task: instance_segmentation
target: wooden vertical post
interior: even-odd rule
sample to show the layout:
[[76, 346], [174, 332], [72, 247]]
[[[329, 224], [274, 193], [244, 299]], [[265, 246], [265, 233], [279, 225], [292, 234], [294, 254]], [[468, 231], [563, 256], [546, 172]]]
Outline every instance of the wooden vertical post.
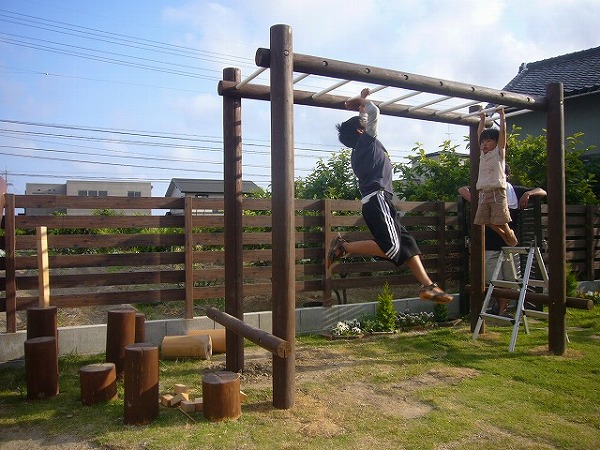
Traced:
[[135, 343], [135, 310], [131, 309], [114, 309], [107, 312], [107, 329], [106, 352], [106, 362], [111, 362], [115, 364], [117, 378], [121, 378], [125, 369], [125, 347]]
[[134, 343], [145, 343], [145, 315], [142, 313], [135, 313], [135, 334]]
[[15, 333], [17, 330], [16, 286], [16, 230], [15, 207], [15, 195], [6, 193], [5, 196], [5, 264], [6, 290], [6, 331], [9, 333]]
[[323, 199], [321, 202], [322, 206], [323, 222], [323, 231], [324, 241], [323, 245], [324, 249], [324, 262], [323, 266], [324, 280], [323, 305], [328, 307], [333, 306], [331, 280], [332, 270], [326, 268], [326, 262], [330, 243], [333, 238], [333, 234], [331, 230], [331, 220], [332, 214], [331, 199]]
[[586, 242], [585, 265], [586, 280], [594, 280], [595, 278], [594, 262], [595, 258], [595, 237], [594, 216], [595, 212], [599, 207], [595, 205], [586, 205], [586, 225], [585, 238]]
[[38, 306], [39, 307], [31, 307], [27, 308], [27, 339], [45, 336], [51, 336], [56, 338], [58, 343], [57, 320], [57, 306], [42, 307]]
[[184, 210], [185, 250], [185, 298], [184, 315], [186, 319], [193, 319], [194, 294], [194, 259], [193, 252], [194, 248], [193, 235], [193, 198], [186, 196], [184, 199]]
[[31, 400], [54, 397], [59, 394], [58, 356], [56, 350], [57, 345], [56, 340], [53, 336], [44, 336], [26, 340], [24, 344], [25, 364], [27, 391], [27, 398]]
[[101, 363], [99, 364], [89, 364], [79, 369], [80, 379], [80, 386], [81, 400], [84, 405], [90, 406], [98, 403], [116, 399], [118, 396], [117, 391], [116, 374], [115, 365], [112, 363]]
[[[241, 115], [241, 99], [224, 95], [223, 100], [223, 128], [224, 150], [224, 220], [225, 254], [225, 312], [238, 319], [243, 320], [243, 237], [242, 214], [243, 187], [242, 170], [242, 138]], [[229, 371], [238, 372], [244, 368], [244, 355], [243, 338], [227, 328], [226, 335], [226, 367]], [[239, 82], [241, 78], [241, 70], [234, 68], [226, 68], [223, 72], [223, 80]]]
[[565, 151], [563, 83], [549, 83], [546, 89], [546, 96], [548, 100], [547, 121], [547, 179], [551, 181], [548, 187], [548, 241], [549, 261], [548, 268], [550, 276], [548, 292], [551, 300], [548, 308], [549, 350], [556, 355], [564, 354], [566, 347], [566, 244], [566, 238]]
[[467, 218], [466, 208], [467, 202], [462, 196], [458, 195], [457, 197], [458, 213], [458, 218], [459, 236], [464, 237], [464, 242], [461, 242], [460, 259], [459, 265], [465, 269], [459, 273], [459, 291], [460, 295], [459, 300], [459, 312], [462, 317], [469, 312], [469, 300], [470, 296], [466, 289], [468, 283], [469, 263], [469, 257], [468, 234], [470, 214]]
[[[478, 204], [478, 194], [476, 188], [479, 167], [480, 151], [477, 132], [478, 126], [472, 124], [469, 128], [470, 148], [470, 180], [471, 202], [471, 215], [470, 219], [471, 229], [470, 245], [471, 261], [471, 266], [470, 319], [471, 331], [474, 331], [483, 303], [485, 287], [485, 242], [484, 227], [474, 224], [474, 220]], [[469, 112], [481, 111], [482, 107], [478, 105], [469, 108]], [[485, 333], [485, 321], [480, 329], [480, 333]]]
[[[273, 189], [272, 220], [272, 235], [273, 273], [272, 282], [273, 324], [273, 334], [291, 343], [295, 341], [295, 230], [294, 179], [293, 80], [293, 62], [292, 31], [290, 25], [273, 25], [270, 30], [271, 55], [270, 62], [271, 114], [271, 177]], [[293, 348], [289, 356], [285, 358], [273, 355], [273, 404], [276, 408], [287, 409], [294, 406], [295, 352]]]
[[150, 344], [141, 343], [129, 345], [125, 349], [124, 401], [124, 423], [128, 425], [141, 425], [149, 423], [157, 417], [159, 412], [159, 354], [158, 347]]
[[437, 277], [436, 281], [441, 285], [444, 290], [446, 289], [446, 280], [447, 276], [446, 263], [447, 259], [446, 250], [447, 247], [446, 242], [447, 238], [446, 225], [446, 216], [445, 201], [440, 201], [436, 203], [437, 236], [437, 251], [438, 255], [437, 262]]
[[202, 381], [203, 403], [203, 413], [206, 418], [212, 421], [231, 420], [237, 420], [241, 415], [240, 380], [240, 374], [228, 371], [217, 371], [205, 374]]
[[37, 228], [37, 250], [38, 272], [38, 305], [43, 308], [49, 307], [50, 303], [49, 267], [48, 246], [47, 227], [41, 226]]

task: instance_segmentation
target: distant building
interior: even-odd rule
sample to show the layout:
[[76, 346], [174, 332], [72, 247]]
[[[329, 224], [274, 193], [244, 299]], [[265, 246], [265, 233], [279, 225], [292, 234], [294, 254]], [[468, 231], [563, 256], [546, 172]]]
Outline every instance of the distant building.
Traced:
[[[66, 184], [26, 183], [25, 195], [63, 195], [85, 197], [150, 197], [152, 187], [150, 182], [115, 182], [93, 181], [67, 180]], [[54, 212], [58, 212], [69, 215], [91, 215], [93, 211], [89, 209], [77, 209], [71, 208], [59, 209], [37, 208], [28, 208], [24, 211], [26, 215], [48, 215]], [[130, 210], [122, 210], [126, 214], [143, 214], [147, 215], [151, 214], [151, 210], [147, 209], [134, 209]]]
[[[585, 133], [582, 140], [585, 146], [596, 146], [589, 154], [600, 154], [600, 148], [600, 76], [600, 46], [535, 62], [521, 64], [517, 75], [505, 86], [504, 90], [523, 94], [545, 96], [547, 83], [556, 82], [562, 82], [564, 90], [565, 132], [567, 137], [579, 132]], [[510, 131], [513, 124], [522, 128], [522, 135], [540, 136], [547, 127], [545, 112], [532, 112], [507, 117], [507, 126]]]
[[[206, 198], [224, 198], [224, 181], [211, 179], [189, 179], [175, 178], [171, 180], [166, 192], [165, 197], [172, 197], [179, 198], [183, 197]], [[249, 181], [242, 181], [242, 194], [248, 194], [261, 189], [253, 182]], [[194, 214], [222, 214], [222, 211], [214, 209], [209, 210], [194, 211]], [[183, 214], [183, 210], [171, 210], [169, 214], [178, 215]]]

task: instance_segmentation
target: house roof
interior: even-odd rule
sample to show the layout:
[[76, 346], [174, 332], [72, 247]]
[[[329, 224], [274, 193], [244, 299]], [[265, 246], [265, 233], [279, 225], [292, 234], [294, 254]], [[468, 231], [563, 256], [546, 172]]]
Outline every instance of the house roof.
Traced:
[[[165, 195], [167, 197], [171, 197], [177, 187], [183, 194], [224, 194], [224, 180], [204, 179], [189, 179], [173, 178], [170, 183]], [[252, 192], [260, 188], [254, 182], [248, 181], [242, 181], [242, 193], [248, 193]]]
[[600, 92], [600, 47], [590, 49], [558, 56], [535, 62], [521, 64], [518, 74], [505, 86], [503, 90], [524, 94], [545, 96], [546, 85], [551, 82], [563, 82], [565, 97]]

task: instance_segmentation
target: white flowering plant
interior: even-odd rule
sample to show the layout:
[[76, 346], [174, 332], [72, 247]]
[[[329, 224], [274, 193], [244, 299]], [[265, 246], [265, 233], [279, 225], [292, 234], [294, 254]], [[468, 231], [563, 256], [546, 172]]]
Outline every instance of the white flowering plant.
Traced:
[[600, 304], [600, 291], [595, 290], [597, 291], [577, 292], [576, 296], [580, 298], [589, 299], [591, 299], [595, 305], [596, 305]]
[[363, 333], [362, 329], [360, 328], [360, 324], [358, 320], [354, 319], [355, 320], [348, 320], [340, 321], [331, 329], [331, 333], [335, 336], [346, 336], [359, 335]]
[[399, 312], [396, 317], [396, 327], [399, 329], [420, 326], [425, 326], [431, 324], [435, 322], [435, 316], [433, 312], [424, 312], [412, 313], [408, 311], [403, 312]]

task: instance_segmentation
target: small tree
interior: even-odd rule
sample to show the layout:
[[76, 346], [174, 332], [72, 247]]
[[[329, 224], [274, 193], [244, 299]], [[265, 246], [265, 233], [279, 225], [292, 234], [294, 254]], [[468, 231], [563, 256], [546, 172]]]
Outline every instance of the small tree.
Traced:
[[381, 326], [381, 331], [395, 331], [396, 312], [393, 306], [393, 296], [388, 283], [386, 282], [381, 293], [377, 296], [378, 303], [376, 309], [376, 318]]
[[447, 305], [443, 304], [436, 303], [434, 306], [433, 310], [434, 316], [436, 322], [446, 322], [448, 319], [448, 309]]

